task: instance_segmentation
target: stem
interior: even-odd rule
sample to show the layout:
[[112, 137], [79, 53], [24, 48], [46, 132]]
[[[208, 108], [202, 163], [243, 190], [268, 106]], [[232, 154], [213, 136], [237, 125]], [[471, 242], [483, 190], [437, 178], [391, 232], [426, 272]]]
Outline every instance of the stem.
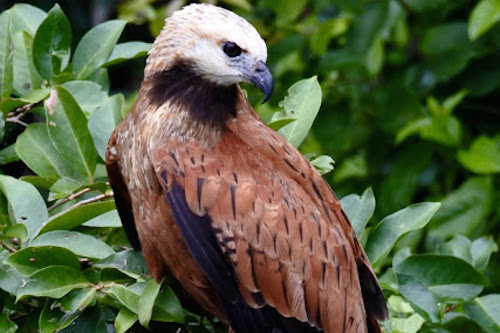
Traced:
[[76, 193], [72, 194], [48, 208], [48, 211], [50, 211], [57, 207], [58, 207], [67, 202], [75, 199], [88, 192], [92, 191], [92, 189], [90, 188], [85, 188], [80, 191]]
[[7, 250], [12, 253], [14, 253], [18, 251], [13, 247], [3, 241], [0, 241], [0, 245]]

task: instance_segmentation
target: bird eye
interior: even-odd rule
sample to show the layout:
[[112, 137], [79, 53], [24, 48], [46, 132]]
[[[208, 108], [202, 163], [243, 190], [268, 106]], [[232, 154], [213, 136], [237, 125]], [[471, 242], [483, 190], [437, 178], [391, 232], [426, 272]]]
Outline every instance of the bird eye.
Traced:
[[223, 46], [223, 50], [227, 56], [231, 57], [235, 57], [240, 55], [242, 51], [240, 47], [235, 43], [234, 42], [226, 41]]

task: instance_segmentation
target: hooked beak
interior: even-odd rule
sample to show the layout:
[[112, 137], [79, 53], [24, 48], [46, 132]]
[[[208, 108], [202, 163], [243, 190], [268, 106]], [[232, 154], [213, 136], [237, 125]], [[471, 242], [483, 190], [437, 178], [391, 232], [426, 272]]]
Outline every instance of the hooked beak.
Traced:
[[265, 63], [260, 60], [257, 65], [250, 75], [250, 82], [260, 89], [264, 94], [264, 99], [262, 104], [266, 102], [270, 97], [273, 91], [274, 83], [272, 75]]

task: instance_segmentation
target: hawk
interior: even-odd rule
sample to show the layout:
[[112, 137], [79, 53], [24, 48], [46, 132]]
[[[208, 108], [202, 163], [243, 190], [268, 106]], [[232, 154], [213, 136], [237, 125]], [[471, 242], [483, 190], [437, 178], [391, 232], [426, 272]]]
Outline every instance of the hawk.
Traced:
[[267, 51], [265, 43], [252, 25], [232, 12], [208, 4], [192, 4], [172, 15], [155, 41], [147, 60], [143, 81], [135, 106], [113, 132], [107, 149], [106, 164], [118, 211], [127, 235], [134, 248], [141, 249], [151, 274], [157, 279], [173, 275], [192, 298], [206, 310], [229, 324], [232, 331], [237, 333], [322, 332], [330, 333], [353, 332], [380, 332], [377, 320], [385, 318], [387, 312], [384, 297], [368, 259], [334, 193], [313, 166], [290, 144], [260, 119], [239, 87], [239, 82], [249, 82], [257, 86], [268, 99], [273, 89], [273, 78], [266, 65]]

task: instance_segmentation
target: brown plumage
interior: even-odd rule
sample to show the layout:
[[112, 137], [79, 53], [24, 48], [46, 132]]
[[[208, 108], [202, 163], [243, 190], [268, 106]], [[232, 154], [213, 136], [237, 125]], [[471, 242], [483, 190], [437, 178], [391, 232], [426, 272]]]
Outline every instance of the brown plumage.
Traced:
[[380, 332], [376, 318], [385, 318], [386, 310], [384, 298], [367, 258], [356, 237], [349, 222], [332, 190], [300, 152], [262, 122], [242, 93], [237, 82], [246, 81], [254, 83], [268, 96], [272, 89], [272, 78], [265, 64], [267, 55], [264, 42], [250, 24], [229, 11], [208, 5], [190, 5], [168, 20], [149, 56], [138, 100], [132, 111], [113, 133], [107, 151], [107, 167], [117, 206], [129, 239], [135, 248], [141, 248], [151, 273], [157, 280], [171, 273], [204, 309], [228, 322], [235, 332]]

